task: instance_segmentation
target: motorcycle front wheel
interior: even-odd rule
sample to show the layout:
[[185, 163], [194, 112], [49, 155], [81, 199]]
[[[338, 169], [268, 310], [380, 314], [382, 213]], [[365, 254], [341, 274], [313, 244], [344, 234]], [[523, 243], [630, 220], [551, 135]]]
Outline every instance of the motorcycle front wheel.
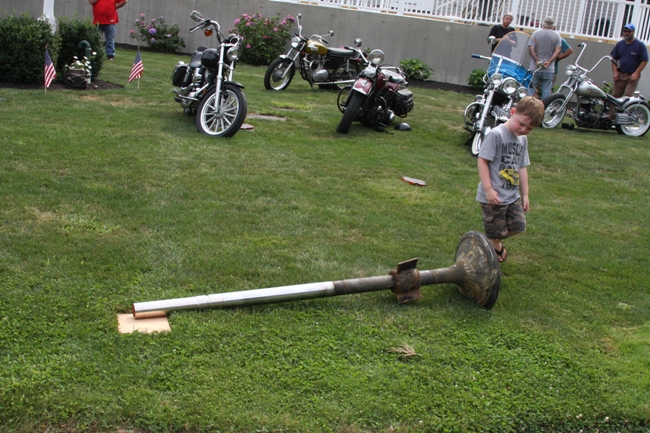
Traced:
[[228, 83], [224, 83], [221, 87], [221, 95], [217, 101], [216, 88], [212, 90], [202, 99], [197, 111], [196, 118], [196, 122], [197, 130], [201, 133], [217, 137], [232, 137], [239, 130], [245, 119], [247, 111], [247, 102], [245, 96], [238, 86]]
[[616, 125], [616, 129], [619, 134], [623, 134], [629, 136], [639, 137], [645, 135], [650, 127], [650, 108], [646, 102], [634, 102], [626, 104], [625, 108], [630, 114], [636, 116], [638, 120], [634, 124]]
[[477, 157], [481, 149], [483, 143], [483, 139], [486, 133], [497, 125], [497, 121], [495, 117], [490, 114], [485, 119], [483, 123], [483, 132], [479, 131], [474, 133], [471, 140], [471, 154], [476, 157]]
[[552, 94], [543, 99], [543, 103], [545, 108], [544, 115], [541, 126], [544, 128], [551, 129], [558, 126], [566, 115], [567, 107], [565, 103], [566, 96], [562, 94], [556, 93], [557, 94]]
[[357, 118], [359, 110], [365, 100], [365, 96], [356, 91], [353, 91], [348, 99], [344, 113], [342, 118], [337, 128], [337, 132], [344, 134], [348, 133], [352, 123]]
[[264, 78], [264, 85], [267, 90], [285, 90], [291, 82], [295, 72], [294, 64], [290, 59], [278, 58], [271, 63], [267, 69]]

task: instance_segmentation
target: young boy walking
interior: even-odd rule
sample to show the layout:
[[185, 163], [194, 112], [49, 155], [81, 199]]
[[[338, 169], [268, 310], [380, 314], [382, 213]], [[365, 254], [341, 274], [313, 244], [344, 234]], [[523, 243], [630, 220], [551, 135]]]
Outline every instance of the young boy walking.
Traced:
[[508, 250], [503, 246], [502, 240], [525, 231], [526, 225], [525, 214], [530, 208], [527, 168], [530, 164], [528, 152], [528, 135], [532, 129], [540, 125], [544, 114], [544, 107], [541, 101], [532, 97], [525, 97], [518, 103], [514, 112], [508, 121], [492, 129], [485, 137], [478, 158], [478, 169], [480, 181], [476, 198], [481, 204], [483, 221], [486, 235], [495, 249], [499, 263], [505, 262]]

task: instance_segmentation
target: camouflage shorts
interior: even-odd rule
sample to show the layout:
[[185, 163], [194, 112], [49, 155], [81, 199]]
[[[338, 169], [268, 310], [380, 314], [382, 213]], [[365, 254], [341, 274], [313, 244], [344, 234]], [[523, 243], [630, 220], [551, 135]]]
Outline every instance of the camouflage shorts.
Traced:
[[481, 203], [482, 211], [482, 216], [485, 232], [487, 237], [493, 239], [504, 239], [517, 233], [525, 232], [526, 226], [526, 220], [521, 199], [518, 199], [511, 204], [494, 206], [489, 204]]

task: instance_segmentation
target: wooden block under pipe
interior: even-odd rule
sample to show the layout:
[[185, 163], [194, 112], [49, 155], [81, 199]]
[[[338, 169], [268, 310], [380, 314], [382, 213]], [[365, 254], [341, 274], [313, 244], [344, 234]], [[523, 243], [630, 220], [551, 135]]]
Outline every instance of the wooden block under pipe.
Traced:
[[137, 331], [142, 333], [165, 332], [171, 331], [171, 329], [167, 317], [157, 317], [142, 319], [135, 319], [132, 314], [118, 314], [118, 329], [120, 333], [130, 333]]

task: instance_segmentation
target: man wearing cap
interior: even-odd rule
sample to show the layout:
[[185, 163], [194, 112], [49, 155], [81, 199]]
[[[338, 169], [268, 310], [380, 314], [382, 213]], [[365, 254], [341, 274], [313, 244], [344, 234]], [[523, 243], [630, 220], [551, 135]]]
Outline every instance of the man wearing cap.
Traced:
[[535, 71], [529, 91], [529, 95], [534, 95], [536, 87], [541, 87], [541, 100], [550, 95], [555, 69], [555, 61], [558, 57], [561, 51], [561, 37], [554, 29], [556, 20], [552, 17], [546, 17], [542, 23], [542, 28], [534, 32], [528, 45], [529, 50], [531, 57], [531, 62], [530, 69]]
[[640, 78], [641, 72], [645, 67], [648, 62], [648, 54], [647, 49], [644, 43], [635, 38], [634, 34], [635, 30], [635, 24], [629, 23], [623, 27], [623, 34], [624, 38], [617, 43], [609, 55], [619, 63], [618, 67], [612, 62], [614, 86], [611, 95], [617, 98], [623, 96], [633, 96]]

